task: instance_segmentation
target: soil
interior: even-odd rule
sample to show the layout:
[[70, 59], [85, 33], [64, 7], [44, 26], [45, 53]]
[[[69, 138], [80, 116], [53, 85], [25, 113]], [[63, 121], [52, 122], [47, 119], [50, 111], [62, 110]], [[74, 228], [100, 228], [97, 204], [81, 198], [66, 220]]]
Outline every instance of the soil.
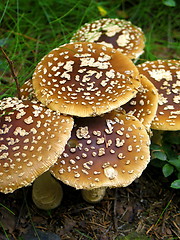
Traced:
[[[104, 198], [101, 202], [94, 204], [87, 203], [82, 198], [81, 191], [62, 184], [64, 194], [62, 202], [60, 206], [54, 210], [48, 211], [41, 210], [36, 207], [32, 201], [31, 194], [32, 186], [17, 190], [11, 194], [0, 194], [0, 240], [10, 239], [15, 240], [19, 239], [30, 240], [38, 239], [45, 240], [45, 239], [52, 240], [59, 239], [63, 240], [67, 239], [74, 240], [89, 240], [138, 239], [149, 239], [153, 240], [160, 239], [167, 239], [169, 240], [180, 239], [180, 191], [169, 187], [171, 179], [164, 178], [161, 174], [161, 170], [151, 166], [148, 166], [139, 179], [135, 181], [129, 186], [125, 188], [108, 189]], [[29, 230], [33, 235], [37, 234], [36, 238], [28, 237]], [[42, 233], [46, 234], [46, 237], [42, 237]], [[122, 237], [129, 235], [129, 238]]]

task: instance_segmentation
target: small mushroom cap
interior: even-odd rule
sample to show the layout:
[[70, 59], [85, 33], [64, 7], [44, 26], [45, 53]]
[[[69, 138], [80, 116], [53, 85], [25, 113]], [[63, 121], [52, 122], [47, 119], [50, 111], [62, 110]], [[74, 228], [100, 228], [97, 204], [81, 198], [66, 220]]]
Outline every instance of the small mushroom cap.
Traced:
[[180, 130], [180, 60], [158, 60], [156, 61], [148, 61], [141, 64], [137, 65], [139, 72], [147, 77], [154, 85], [157, 89], [159, 98], [158, 103], [158, 107], [156, 115], [152, 123], [151, 128], [158, 130]]
[[73, 119], [70, 117], [61, 115], [60, 113], [48, 109], [41, 104], [34, 100], [32, 101], [23, 101], [16, 98], [6, 98], [0, 101], [0, 192], [7, 193], [12, 192], [18, 188], [29, 185], [31, 183], [40, 175], [51, 167], [56, 161], [58, 157], [64, 150], [65, 145], [70, 137], [73, 126]]
[[118, 51], [100, 44], [83, 42], [84, 43], [76, 43], [66, 44], [53, 50], [43, 58], [37, 66], [33, 75], [32, 82], [36, 97], [40, 101], [51, 109], [60, 111], [61, 113], [83, 117], [98, 115], [114, 109], [125, 103], [134, 96], [137, 91], [137, 88], [140, 86], [139, 73], [132, 61]]
[[128, 102], [124, 105], [121, 106], [121, 109], [123, 109], [127, 112], [126, 113], [134, 115], [134, 116], [141, 121], [148, 131], [150, 129], [151, 125], [152, 122], [156, 114], [158, 106], [158, 95], [157, 90], [153, 84], [143, 75], [141, 73], [140, 77], [142, 86], [138, 89], [138, 91], [135, 97], [134, 97]]
[[145, 46], [145, 37], [143, 32], [142, 29], [134, 25], [129, 21], [124, 20], [115, 18], [116, 19], [108, 18], [102, 18], [104, 19], [97, 20], [90, 23], [87, 23], [80, 28], [73, 36], [70, 42], [79, 42], [77, 41], [86, 42], [94, 42], [104, 44], [104, 45], [112, 47], [119, 50], [122, 53], [131, 59], [136, 59], [144, 52], [143, 50]]
[[146, 167], [150, 159], [149, 144], [149, 137], [144, 127], [137, 118], [116, 112], [117, 111], [113, 111], [105, 115], [92, 118], [79, 118], [75, 119], [75, 123], [71, 137], [66, 146], [64, 151], [54, 166], [50, 170], [55, 177], [67, 184], [78, 189], [92, 189], [102, 187], [124, 187], [128, 185], [142, 174], [143, 171]]

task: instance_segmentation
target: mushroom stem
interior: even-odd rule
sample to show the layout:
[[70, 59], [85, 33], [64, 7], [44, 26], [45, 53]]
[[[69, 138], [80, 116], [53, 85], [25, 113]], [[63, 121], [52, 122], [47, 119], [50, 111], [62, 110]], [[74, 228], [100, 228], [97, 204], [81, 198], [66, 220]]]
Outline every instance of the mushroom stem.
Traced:
[[39, 208], [44, 210], [48, 210], [53, 209], [59, 206], [62, 200], [63, 195], [63, 191], [61, 186], [59, 182], [53, 177], [49, 171], [47, 171], [40, 176], [34, 181], [32, 189], [32, 198], [35, 205]]
[[82, 196], [84, 200], [90, 203], [96, 203], [100, 201], [104, 198], [106, 192], [106, 188], [104, 187], [99, 187], [101, 188], [90, 189], [92, 190], [86, 190], [84, 188], [81, 192]]
[[9, 58], [2, 47], [0, 47], [0, 51], [1, 50], [9, 65], [11, 72], [13, 78], [16, 84], [18, 98], [21, 99], [20, 88], [20, 86], [16, 75], [14, 69], [13, 61], [9, 59]]

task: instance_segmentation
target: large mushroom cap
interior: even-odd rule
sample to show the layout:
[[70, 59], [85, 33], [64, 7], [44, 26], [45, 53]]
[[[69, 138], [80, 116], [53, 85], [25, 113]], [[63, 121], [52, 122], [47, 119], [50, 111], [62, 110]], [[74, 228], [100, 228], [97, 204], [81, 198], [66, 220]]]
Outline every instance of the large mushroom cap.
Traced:
[[150, 159], [149, 144], [149, 137], [144, 127], [137, 118], [133, 116], [129, 116], [113, 111], [113, 112], [92, 118], [79, 118], [75, 119], [75, 127], [73, 128], [71, 137], [66, 146], [64, 151], [54, 166], [50, 170], [54, 176], [65, 183], [78, 189], [90, 189], [102, 187], [125, 187], [142, 174], [142, 172], [146, 167]]
[[148, 61], [144, 63], [137, 65], [139, 72], [145, 75], [154, 85], [157, 88], [159, 97], [158, 103], [158, 107], [156, 115], [152, 123], [151, 128], [159, 130], [180, 130], [180, 60], [158, 60], [156, 61]]
[[23, 101], [16, 98], [6, 98], [0, 101], [0, 192], [7, 193], [12, 192], [18, 188], [28, 185], [34, 181], [34, 179], [50, 168], [56, 161], [58, 157], [64, 150], [65, 145], [70, 136], [73, 125], [73, 119], [70, 117], [61, 115], [61, 114], [48, 109], [41, 104], [34, 101]]
[[134, 96], [140, 84], [139, 77], [139, 73], [132, 61], [118, 51], [100, 44], [83, 42], [84, 43], [76, 43], [66, 44], [55, 49], [45, 56], [36, 67], [32, 80], [33, 85], [36, 97], [43, 103], [51, 109], [58, 110], [63, 113], [83, 117], [102, 114], [116, 108], [125, 103]]
[[71, 40], [71, 42], [79, 42], [77, 41], [85, 42], [83, 41], [90, 42], [94, 42], [101, 43], [119, 50], [121, 52], [125, 55], [131, 59], [136, 59], [145, 51], [143, 51], [145, 44], [145, 37], [143, 31], [138, 27], [134, 25], [129, 21], [124, 20], [115, 18], [116, 19], [108, 18], [102, 18], [104, 19], [97, 20], [90, 23], [87, 23], [80, 28], [73, 36]]
[[134, 115], [137, 118], [141, 121], [148, 131], [150, 129], [151, 125], [152, 122], [156, 114], [158, 106], [158, 95], [156, 87], [143, 75], [140, 75], [141, 83], [141, 87], [139, 87], [138, 91], [135, 97], [134, 97], [128, 102], [124, 105], [123, 105], [120, 107], [126, 111], [126, 113]]

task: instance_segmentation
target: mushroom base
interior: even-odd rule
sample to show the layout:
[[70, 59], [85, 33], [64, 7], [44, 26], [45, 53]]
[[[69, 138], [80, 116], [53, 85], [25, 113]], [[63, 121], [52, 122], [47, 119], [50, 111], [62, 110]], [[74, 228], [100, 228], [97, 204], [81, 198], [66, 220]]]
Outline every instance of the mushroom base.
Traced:
[[83, 189], [81, 192], [82, 196], [84, 200], [90, 203], [95, 203], [101, 201], [104, 197], [106, 192], [106, 188], [104, 187], [100, 188], [97, 188], [89, 190], [87, 190]]
[[63, 191], [61, 186], [59, 182], [51, 175], [49, 171], [47, 172], [46, 172], [37, 178], [33, 184], [32, 191], [32, 198], [35, 205], [39, 208], [44, 210], [48, 210], [53, 209], [59, 206], [62, 200], [63, 195]]

